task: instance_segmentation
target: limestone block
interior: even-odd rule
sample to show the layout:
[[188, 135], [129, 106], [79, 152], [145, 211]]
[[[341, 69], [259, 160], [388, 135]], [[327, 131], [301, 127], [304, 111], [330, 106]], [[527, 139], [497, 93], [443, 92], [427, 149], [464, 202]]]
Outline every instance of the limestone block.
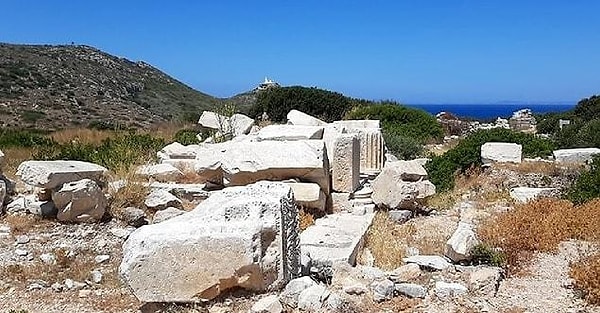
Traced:
[[487, 142], [481, 146], [481, 159], [484, 164], [489, 164], [495, 162], [502, 162], [521, 163], [522, 157], [522, 146], [518, 144], [514, 143], [494, 142]]
[[148, 209], [157, 210], [162, 210], [168, 208], [166, 207], [171, 207], [182, 208], [182, 201], [178, 198], [169, 192], [163, 189], [156, 189], [151, 192], [146, 198], [144, 204]]
[[312, 116], [297, 110], [292, 110], [287, 114], [288, 124], [294, 125], [315, 126], [325, 126], [327, 123], [323, 121]]
[[271, 140], [275, 141], [296, 140], [319, 140], [323, 138], [324, 126], [308, 126], [286, 125], [270, 125], [263, 128], [258, 132], [257, 137], [257, 141], [264, 141]]
[[345, 192], [352, 193], [359, 187], [360, 165], [360, 147], [358, 138], [354, 135], [349, 134], [339, 136], [335, 142], [334, 147], [332, 169], [332, 187], [335, 192]]
[[518, 202], [523, 203], [533, 200], [539, 197], [550, 196], [559, 191], [557, 188], [542, 188], [520, 187], [515, 187], [510, 190], [510, 197]]
[[556, 150], [552, 153], [554, 157], [557, 162], [568, 163], [586, 163], [592, 160], [594, 155], [600, 155], [600, 148], [579, 148], [575, 149], [566, 149]]
[[123, 247], [123, 259], [119, 269], [121, 276], [139, 300], [143, 302], [193, 302], [214, 298], [229, 289], [239, 287], [253, 291], [264, 291], [277, 290], [299, 274], [300, 256], [298, 234], [298, 212], [295, 205], [291, 188], [282, 183], [268, 182], [259, 182], [251, 185], [227, 188], [214, 194], [191, 211], [160, 223], [140, 227], [130, 235]]
[[477, 236], [473, 230], [473, 225], [468, 223], [459, 222], [458, 227], [447, 242], [445, 248], [445, 255], [453, 261], [458, 262], [465, 260], [469, 260], [471, 257], [470, 252], [472, 248], [479, 244], [479, 239], [478, 241]]
[[379, 206], [385, 207], [389, 209], [413, 209], [420, 200], [435, 194], [435, 186], [427, 180], [411, 181], [405, 181], [405, 179], [413, 179], [417, 177], [424, 177], [421, 175], [427, 173], [423, 170], [422, 174], [420, 171], [414, 172], [406, 172], [407, 167], [413, 169], [421, 166], [413, 162], [401, 161], [397, 161], [386, 165], [381, 172], [372, 183], [373, 192], [372, 197], [373, 201]]
[[314, 209], [322, 211], [326, 210], [326, 197], [318, 184], [312, 183], [284, 183], [293, 189], [294, 195], [295, 200], [298, 205], [304, 208]]
[[144, 176], [150, 177], [159, 181], [175, 181], [178, 179], [182, 178], [184, 174], [179, 169], [172, 165], [167, 163], [163, 163], [161, 164], [157, 164], [140, 166], [136, 171], [136, 174]]
[[76, 222], [95, 222], [101, 220], [107, 206], [107, 200], [102, 190], [94, 180], [85, 179], [64, 184], [61, 188], [52, 194], [52, 199], [58, 211], [57, 215], [57, 219], [61, 221]]
[[65, 183], [77, 181], [83, 179], [90, 179], [96, 181], [102, 181], [103, 175], [107, 172], [106, 168], [92, 163], [80, 161], [62, 161], [26, 161], [21, 163], [18, 168], [16, 174], [27, 184], [42, 188], [53, 189], [58, 187]]
[[254, 124], [254, 120], [246, 115], [236, 113], [229, 117], [224, 116], [214, 112], [208, 111], [204, 111], [199, 119], [198, 123], [203, 127], [219, 131], [223, 133], [228, 133], [236, 136], [249, 133], [251, 129]]

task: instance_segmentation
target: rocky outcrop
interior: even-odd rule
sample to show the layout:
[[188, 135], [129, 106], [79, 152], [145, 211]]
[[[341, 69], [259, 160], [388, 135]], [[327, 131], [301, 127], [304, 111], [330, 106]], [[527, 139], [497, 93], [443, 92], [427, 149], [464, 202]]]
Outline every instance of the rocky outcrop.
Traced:
[[521, 163], [522, 157], [522, 146], [518, 144], [514, 143], [494, 142], [487, 142], [481, 146], [481, 159], [484, 164], [490, 164], [494, 162], [502, 162]]
[[145, 302], [188, 302], [214, 298], [230, 288], [237, 287], [255, 291], [262, 291], [281, 288], [299, 273], [298, 213], [295, 206], [291, 188], [281, 183], [259, 182], [248, 186], [227, 188], [211, 196], [192, 211], [157, 224], [141, 227], [130, 235], [123, 247], [123, 259], [119, 269], [121, 276], [139, 300]]
[[83, 179], [90, 179], [98, 182], [103, 180], [103, 175], [108, 171], [104, 167], [92, 163], [80, 161], [25, 161], [19, 165], [16, 174], [26, 183], [30, 185], [42, 188], [53, 189], [61, 186], [62, 184]]
[[427, 180], [427, 174], [424, 168], [416, 162], [406, 161], [397, 161], [395, 162], [388, 162], [372, 184], [373, 193], [372, 195], [373, 201], [378, 205], [390, 209], [413, 209], [418, 206], [418, 202], [425, 198], [435, 194], [435, 186]]
[[93, 180], [87, 179], [83, 179], [78, 181], [67, 183], [52, 194], [52, 199], [58, 211], [57, 216], [58, 220], [69, 222], [95, 222], [100, 220], [104, 214], [107, 206], [107, 199], [99, 186]]

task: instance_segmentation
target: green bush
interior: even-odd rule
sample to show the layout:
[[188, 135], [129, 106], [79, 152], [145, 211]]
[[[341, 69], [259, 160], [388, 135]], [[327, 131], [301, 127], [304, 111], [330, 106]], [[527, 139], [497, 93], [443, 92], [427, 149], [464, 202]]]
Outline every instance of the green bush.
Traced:
[[329, 122], [336, 120], [341, 120], [352, 105], [351, 99], [339, 93], [316, 88], [312, 88], [297, 86], [287, 87], [271, 88], [259, 92], [257, 98], [255, 105], [249, 111], [250, 116], [254, 118], [260, 118], [264, 111], [268, 115], [270, 120], [276, 122], [286, 122], [287, 118], [287, 114], [290, 110], [295, 109]]
[[35, 147], [45, 147], [57, 144], [52, 140], [46, 137], [41, 133], [36, 131], [28, 130], [0, 129], [0, 148], [17, 147], [24, 147], [28, 148]]
[[174, 136], [173, 140], [180, 143], [183, 145], [197, 144], [201, 142], [197, 138], [198, 131], [193, 129], [180, 129]]
[[570, 189], [567, 194], [567, 198], [571, 201], [577, 204], [581, 204], [590, 200], [596, 198], [600, 197], [600, 155], [594, 156], [593, 162], [589, 171], [583, 172], [580, 176]]
[[386, 145], [391, 153], [401, 159], [412, 159], [420, 155], [423, 150], [423, 144], [432, 141], [436, 141], [442, 138], [443, 134], [443, 130], [441, 126], [434, 117], [422, 110], [406, 107], [392, 101], [387, 101], [378, 103], [363, 101], [346, 114], [345, 119], [373, 119], [380, 120]]
[[23, 120], [27, 122], [35, 122], [40, 119], [46, 116], [45, 112], [32, 110], [26, 110], [22, 112], [21, 111], [20, 115]]
[[473, 265], [482, 265], [482, 264], [494, 266], [501, 267], [505, 264], [506, 259], [503, 254], [492, 247], [486, 244], [479, 244], [471, 249], [470, 254], [472, 258], [470, 263]]
[[524, 157], [542, 157], [550, 155], [554, 149], [553, 143], [549, 140], [539, 138], [534, 135], [520, 132], [516, 132], [506, 129], [497, 128], [488, 130], [480, 130], [468, 136], [455, 147], [446, 152], [441, 156], [434, 156], [426, 165], [430, 181], [435, 184], [439, 191], [443, 191], [448, 190], [454, 187], [454, 177], [457, 172], [464, 173], [468, 170], [474, 167], [478, 167], [482, 165], [480, 154], [481, 145], [487, 142], [510, 142], [522, 145]]
[[161, 149], [165, 144], [164, 140], [145, 134], [125, 133], [127, 134], [120, 134], [113, 138], [108, 138], [102, 141], [98, 146], [76, 142], [72, 142], [61, 145], [55, 145], [40, 149], [34, 157], [35, 159], [46, 160], [77, 160], [95, 163], [106, 167], [112, 170], [127, 170], [130, 166], [143, 163], [156, 157], [155, 152]]

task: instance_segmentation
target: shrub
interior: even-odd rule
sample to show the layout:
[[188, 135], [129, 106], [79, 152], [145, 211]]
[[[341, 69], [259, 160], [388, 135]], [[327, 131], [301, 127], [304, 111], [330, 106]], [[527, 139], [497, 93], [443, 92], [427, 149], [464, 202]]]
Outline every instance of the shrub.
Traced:
[[472, 257], [471, 263], [474, 265], [480, 265], [484, 264], [486, 265], [497, 266], [499, 267], [505, 265], [505, 258], [504, 254], [500, 251], [498, 251], [492, 247], [487, 244], [483, 243], [477, 245], [471, 249], [470, 254]]
[[22, 147], [26, 148], [50, 146], [55, 144], [52, 140], [44, 136], [42, 133], [34, 131], [23, 130], [1, 129], [0, 132], [0, 148], [17, 147]]
[[392, 154], [401, 159], [407, 160], [417, 158], [423, 151], [423, 145], [416, 139], [411, 137], [407, 137], [400, 134], [394, 132], [390, 133], [384, 131], [383, 136], [387, 147]]
[[600, 197], [600, 155], [594, 157], [593, 162], [589, 171], [582, 173], [577, 180], [569, 190], [567, 194], [567, 198], [573, 202], [579, 204], [586, 202], [594, 198]]
[[276, 122], [286, 122], [287, 118], [287, 114], [290, 110], [295, 109], [329, 122], [342, 119], [345, 114], [351, 107], [352, 103], [350, 98], [346, 97], [342, 94], [313, 87], [312, 88], [297, 86], [287, 87], [271, 88], [259, 92], [257, 98], [255, 105], [251, 108], [249, 114], [255, 118], [260, 118], [264, 111], [268, 115], [270, 120]]
[[481, 145], [487, 142], [510, 142], [521, 144], [523, 149], [523, 155], [527, 157], [543, 157], [551, 154], [554, 148], [553, 143], [549, 140], [539, 138], [534, 135], [520, 132], [516, 132], [506, 129], [497, 128], [488, 130], [480, 130], [468, 136], [455, 147], [449, 150], [441, 156], [434, 156], [426, 165], [430, 181], [435, 184], [439, 191], [450, 190], [454, 185], [454, 177], [457, 172], [465, 173], [470, 169], [482, 165], [480, 154]]
[[175, 133], [173, 140], [178, 142], [184, 145], [196, 144], [200, 143], [197, 136], [198, 135], [198, 131], [193, 129], [181, 129]]
[[35, 122], [40, 119], [46, 116], [45, 112], [32, 110], [26, 110], [20, 113], [22, 119], [27, 122]]
[[575, 287], [583, 292], [584, 298], [591, 304], [596, 305], [600, 304], [600, 254], [596, 254], [592, 256], [571, 264], [570, 275], [574, 280]]

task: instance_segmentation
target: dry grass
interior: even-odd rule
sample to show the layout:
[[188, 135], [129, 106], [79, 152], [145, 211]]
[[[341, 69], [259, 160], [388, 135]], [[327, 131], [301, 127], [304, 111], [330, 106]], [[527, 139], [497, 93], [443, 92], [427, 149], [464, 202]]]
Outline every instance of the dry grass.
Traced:
[[352, 307], [348, 308], [344, 308], [343, 312], [366, 312], [414, 312], [416, 307], [421, 303], [421, 299], [412, 299], [405, 297], [395, 297], [389, 300], [380, 303], [373, 301], [370, 297], [360, 303], [352, 305]]
[[5, 155], [4, 160], [2, 166], [2, 171], [9, 179], [16, 180], [17, 178], [15, 174], [19, 165], [24, 161], [33, 159], [32, 157], [36, 150], [32, 148], [10, 147], [11, 148], [2, 149], [2, 151]]
[[301, 208], [299, 211], [299, 226], [301, 231], [303, 231], [309, 227], [310, 226], [314, 224], [315, 220], [315, 219], [314, 215], [306, 211], [305, 209]]
[[15, 236], [19, 235], [26, 234], [38, 228], [42, 228], [46, 226], [46, 221], [42, 217], [35, 215], [30, 214], [22, 215], [8, 214], [3, 219], [6, 224], [10, 226], [12, 235]]
[[501, 249], [507, 260], [507, 268], [511, 274], [520, 273], [530, 261], [534, 252], [552, 252], [556, 251], [560, 242], [569, 239], [578, 239], [590, 241], [597, 241], [600, 237], [600, 199], [593, 200], [581, 206], [574, 206], [570, 201], [554, 199], [540, 199], [516, 207], [515, 209], [499, 215], [485, 223], [479, 229], [479, 236], [488, 244]]
[[108, 213], [112, 216], [121, 219], [123, 218], [122, 210], [128, 207], [134, 207], [144, 209], [145, 207], [144, 202], [150, 191], [150, 187], [143, 183], [146, 181], [141, 180], [135, 173], [134, 169], [129, 170], [131, 171], [117, 173], [115, 176], [125, 181], [125, 185], [117, 190], [109, 190], [111, 198], [108, 208]]
[[380, 211], [376, 215], [370, 228], [367, 234], [366, 242], [366, 246], [371, 252], [375, 260], [375, 265], [385, 270], [392, 270], [402, 265], [403, 263], [402, 259], [408, 246], [405, 239], [413, 235], [416, 230], [412, 227], [408, 227], [406, 224], [402, 225], [398, 225], [390, 219], [388, 213]]
[[72, 128], [53, 132], [50, 136], [53, 140], [61, 144], [76, 142], [86, 144], [100, 144], [102, 141], [115, 135], [114, 131], [105, 130], [101, 130], [82, 128]]
[[576, 288], [577, 288], [583, 291], [585, 299], [590, 303], [596, 305], [600, 305], [600, 254], [596, 254], [594, 255], [579, 261], [571, 265], [570, 276], [574, 279]]
[[170, 122], [165, 122], [159, 124], [155, 127], [145, 132], [153, 136], [164, 139], [165, 141], [169, 141], [174, 139], [176, 133], [183, 129], [194, 129], [197, 125], [192, 123]]
[[525, 162], [514, 164], [516, 163], [495, 163], [493, 166], [498, 169], [504, 169], [514, 171], [523, 174], [527, 174], [536, 173], [543, 174], [549, 176], [559, 176], [563, 174], [567, 171], [578, 171], [582, 169], [581, 165], [538, 161], [540, 162], [529, 162], [525, 161]]

